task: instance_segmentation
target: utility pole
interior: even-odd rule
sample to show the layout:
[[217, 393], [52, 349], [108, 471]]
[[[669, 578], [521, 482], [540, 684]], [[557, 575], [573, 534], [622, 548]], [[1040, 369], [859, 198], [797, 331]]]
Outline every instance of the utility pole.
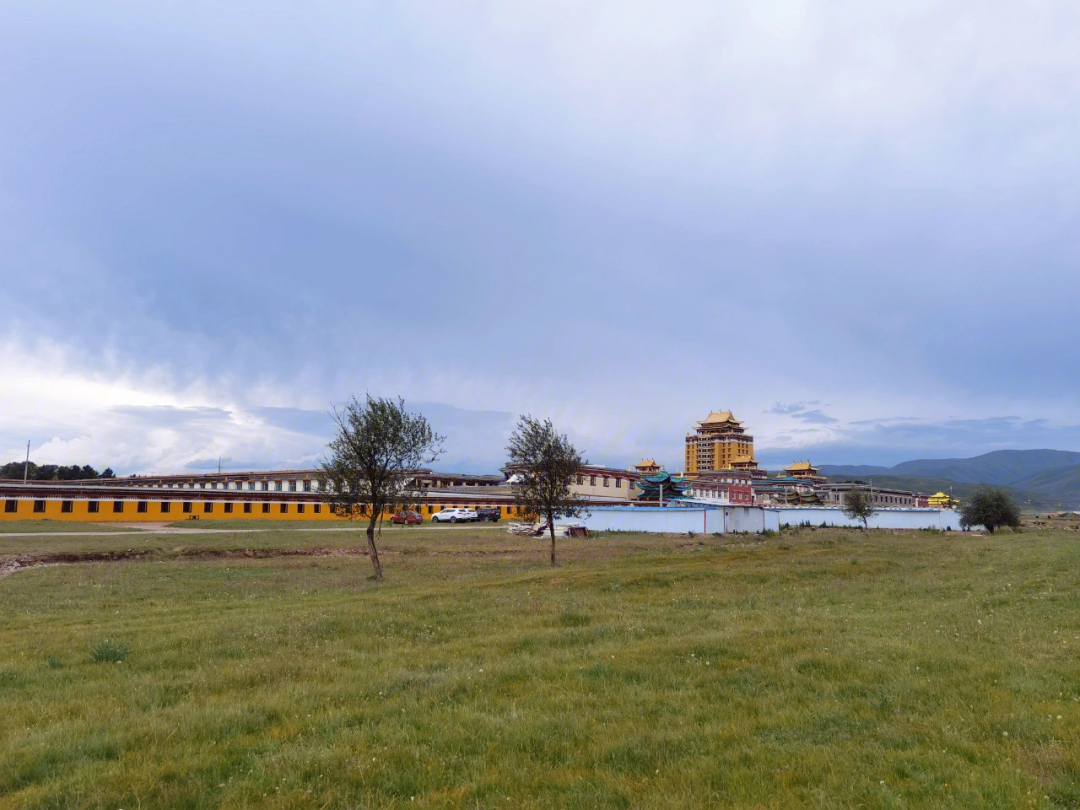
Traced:
[[26, 460], [24, 466], [24, 484], [27, 483], [28, 471], [29, 460], [30, 444], [30, 439], [27, 443], [27, 447]]

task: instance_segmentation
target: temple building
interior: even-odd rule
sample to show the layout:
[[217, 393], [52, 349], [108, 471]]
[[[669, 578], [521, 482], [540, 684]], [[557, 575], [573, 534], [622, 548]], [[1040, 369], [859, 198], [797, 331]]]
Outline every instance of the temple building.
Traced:
[[804, 480], [822, 484], [826, 482], [827, 478], [820, 475], [820, 469], [813, 466], [808, 460], [804, 462], [795, 462], [783, 469], [784, 477], [795, 479]]
[[635, 465], [632, 469], [636, 470], [640, 475], [653, 474], [660, 472], [661, 468], [654, 459], [643, 459], [642, 461]]
[[711, 471], [740, 470], [748, 472], [755, 478], [765, 478], [766, 472], [758, 469], [758, 464], [754, 456], [754, 437], [747, 434], [740, 421], [735, 419], [731, 411], [712, 412], [706, 420], [699, 422], [694, 433], [687, 434], [685, 450], [685, 470], [687, 477], [692, 479]]
[[652, 502], [660, 506], [676, 501], [682, 501], [689, 497], [690, 481], [683, 477], [674, 476], [663, 470], [653, 474], [643, 475], [637, 483], [639, 489], [638, 502], [647, 505]]

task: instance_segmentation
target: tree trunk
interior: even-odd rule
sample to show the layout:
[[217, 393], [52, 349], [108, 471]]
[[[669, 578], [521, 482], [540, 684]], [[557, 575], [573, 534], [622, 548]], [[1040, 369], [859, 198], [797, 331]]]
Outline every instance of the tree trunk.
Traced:
[[377, 519], [377, 512], [371, 519], [366, 532], [369, 554], [374, 567], [376, 580], [380, 582], [383, 578], [381, 566], [375, 542], [375, 528]]
[[556, 550], [555, 537], [554, 516], [549, 515], [548, 519], [551, 542], [550, 563], [552, 567], [556, 567]]

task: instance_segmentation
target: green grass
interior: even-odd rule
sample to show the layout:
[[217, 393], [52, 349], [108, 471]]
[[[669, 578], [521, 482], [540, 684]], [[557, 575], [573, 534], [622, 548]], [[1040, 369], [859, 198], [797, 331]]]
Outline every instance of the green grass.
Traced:
[[[1080, 807], [1080, 582], [1080, 541], [1074, 532], [1029, 532], [988, 537], [801, 530], [768, 540], [619, 536], [561, 542], [562, 564], [553, 571], [544, 564], [545, 544], [490, 531], [384, 531], [386, 582], [374, 583], [366, 560], [355, 556], [206, 560], [164, 555], [155, 560], [26, 569], [0, 581], [0, 808], [419, 807]], [[118, 662], [93, 660], [104, 641], [128, 653]], [[296, 532], [291, 548], [322, 545], [327, 538]], [[283, 542], [275, 532], [250, 535], [244, 542]], [[181, 540], [212, 545], [232, 534]]]
[[69, 521], [45, 520], [27, 520], [0, 521], [0, 537], [5, 533], [41, 533], [46, 534], [76, 532], [138, 532], [139, 529], [118, 526], [107, 523], [85, 523]]

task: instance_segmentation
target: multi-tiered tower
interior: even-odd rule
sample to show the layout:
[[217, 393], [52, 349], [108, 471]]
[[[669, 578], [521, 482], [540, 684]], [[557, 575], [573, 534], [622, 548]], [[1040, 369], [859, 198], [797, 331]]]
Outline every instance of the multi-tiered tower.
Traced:
[[754, 440], [752, 435], [747, 434], [740, 421], [735, 419], [731, 411], [712, 412], [706, 420], [699, 422], [694, 433], [687, 434], [685, 450], [685, 470], [688, 477], [695, 478], [714, 471], [737, 470], [750, 473], [755, 477], [764, 477], [764, 471], [759, 471], [754, 455]]

